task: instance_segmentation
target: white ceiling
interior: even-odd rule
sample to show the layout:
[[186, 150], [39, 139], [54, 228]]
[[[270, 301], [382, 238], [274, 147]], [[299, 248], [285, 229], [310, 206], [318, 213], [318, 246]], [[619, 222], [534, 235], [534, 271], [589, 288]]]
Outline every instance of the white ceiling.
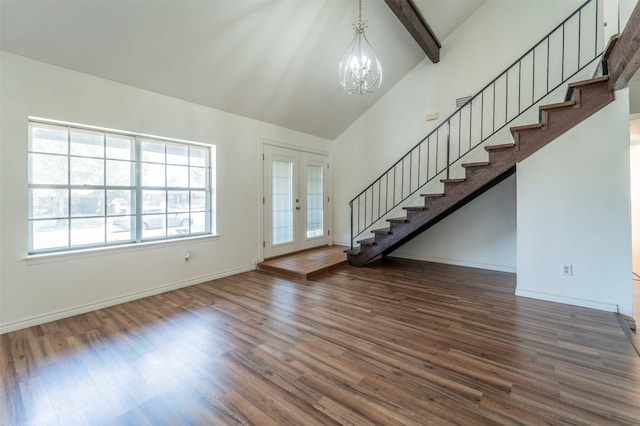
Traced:
[[[353, 35], [352, 25], [357, 18], [357, 0], [59, 0], [55, 1], [0, 0], [0, 49], [16, 54], [296, 130], [333, 140], [426, 56], [382, 0], [364, 0], [362, 17], [368, 22], [367, 37], [377, 51], [383, 66], [382, 88], [374, 94], [349, 95], [339, 90], [337, 82], [338, 63]], [[444, 39], [487, 0], [415, 0], [440, 42]]]

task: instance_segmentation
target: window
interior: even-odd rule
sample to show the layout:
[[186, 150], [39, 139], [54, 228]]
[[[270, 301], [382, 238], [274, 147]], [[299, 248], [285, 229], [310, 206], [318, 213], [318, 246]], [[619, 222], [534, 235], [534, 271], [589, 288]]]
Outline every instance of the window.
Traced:
[[215, 162], [215, 147], [207, 145], [102, 129], [32, 120], [29, 124], [29, 165], [28, 176], [29, 198], [29, 254], [187, 237], [214, 233], [213, 208], [213, 183], [212, 166]]

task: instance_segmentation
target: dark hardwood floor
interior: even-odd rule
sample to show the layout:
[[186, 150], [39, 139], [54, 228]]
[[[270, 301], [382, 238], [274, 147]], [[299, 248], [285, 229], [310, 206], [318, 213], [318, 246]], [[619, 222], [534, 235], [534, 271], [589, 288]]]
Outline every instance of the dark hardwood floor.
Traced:
[[258, 272], [249, 272], [0, 336], [0, 425], [95, 424], [152, 425], [208, 424], [305, 425], [348, 424], [466, 424], [578, 424], [583, 425], [640, 424], [640, 361], [613, 314], [513, 296], [516, 277], [512, 274], [410, 261], [391, 260], [364, 268], [340, 267], [312, 281], [298, 281]]

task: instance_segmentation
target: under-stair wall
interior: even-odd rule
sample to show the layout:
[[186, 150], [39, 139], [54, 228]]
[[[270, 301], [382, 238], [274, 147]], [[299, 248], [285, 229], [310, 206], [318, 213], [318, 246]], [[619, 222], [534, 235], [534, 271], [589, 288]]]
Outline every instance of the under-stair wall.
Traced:
[[416, 260], [450, 264], [507, 272], [516, 272], [516, 233], [516, 202], [517, 198], [516, 179], [515, 175], [508, 178], [468, 204], [425, 231], [390, 254], [390, 256]]
[[[437, 66], [424, 61], [335, 142], [334, 179], [341, 184], [335, 186], [334, 218], [336, 241], [345, 245], [349, 243], [349, 213], [347, 205], [349, 199], [403, 154], [455, 109], [455, 99], [473, 93], [489, 81], [551, 29], [580, 5], [581, 1], [569, 2], [541, 2], [518, 2], [489, 2], [461, 26], [459, 30], [443, 41], [443, 59]], [[431, 122], [424, 122], [424, 114], [438, 112], [441, 119]], [[458, 258], [450, 261], [464, 264], [470, 259]], [[504, 224], [499, 215], [495, 215], [495, 225]], [[512, 259], [506, 266], [515, 269]], [[511, 246], [515, 248], [515, 237], [511, 237]], [[505, 37], [505, 34], [519, 34], [515, 36]], [[501, 256], [498, 250], [494, 255]], [[511, 235], [516, 235], [513, 228]]]
[[[632, 315], [629, 134], [629, 106], [628, 89], [615, 92], [616, 100], [519, 164], [517, 172], [517, 295], [611, 311]], [[572, 266], [571, 276], [563, 276], [560, 269], [563, 264]]]

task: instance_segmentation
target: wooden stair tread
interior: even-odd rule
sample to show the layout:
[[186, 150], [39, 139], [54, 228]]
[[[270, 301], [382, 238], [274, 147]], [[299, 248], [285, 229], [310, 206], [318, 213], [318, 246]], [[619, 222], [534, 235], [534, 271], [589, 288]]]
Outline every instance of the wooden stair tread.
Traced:
[[424, 206], [410, 206], [406, 207], [403, 207], [403, 210], [410, 211], [424, 211], [428, 210], [428, 207]]
[[445, 195], [445, 193], [432, 193], [428, 194], [420, 194], [421, 197], [428, 198], [437, 198], [444, 197]]
[[576, 101], [574, 100], [569, 100], [567, 101], [550, 104], [543, 105], [539, 107], [539, 111], [543, 111], [568, 107], [572, 107], [576, 106]]
[[604, 76], [598, 77], [586, 80], [583, 80], [569, 83], [567, 89], [565, 99], [570, 100], [574, 97], [574, 93], [575, 89], [583, 88], [591, 85], [600, 84], [609, 81], [609, 75]]
[[364, 246], [370, 246], [377, 245], [377, 242], [376, 242], [374, 237], [362, 240], [355, 241], [357, 243]]
[[394, 223], [409, 223], [409, 220], [405, 217], [400, 217], [396, 218], [391, 218], [386, 220], [387, 222]]
[[441, 179], [440, 182], [445, 183], [460, 183], [466, 181], [466, 179], [464, 178], [451, 178], [447, 179]]
[[573, 88], [585, 86], [598, 83], [605, 82], [609, 80], [609, 76], [600, 76], [602, 77], [598, 77], [590, 79], [573, 82], [568, 84], [569, 89], [573, 89]]
[[544, 123], [533, 123], [531, 124], [523, 125], [511, 127], [510, 130], [512, 134], [516, 132], [519, 132], [536, 130], [540, 129], [544, 127]]
[[390, 226], [385, 228], [375, 229], [371, 231], [374, 234], [378, 234], [385, 235], [392, 234]]
[[488, 162], [473, 162], [469, 163], [463, 163], [462, 166], [463, 168], [480, 167], [488, 166], [491, 164]]
[[515, 147], [515, 144], [513, 143], [505, 143], [507, 144], [502, 144], [486, 146], [483, 148], [487, 151], [499, 150], [503, 149], [507, 149]]
[[347, 255], [358, 256], [360, 255], [360, 250], [359, 248], [356, 248], [352, 249], [345, 249], [344, 251]]

